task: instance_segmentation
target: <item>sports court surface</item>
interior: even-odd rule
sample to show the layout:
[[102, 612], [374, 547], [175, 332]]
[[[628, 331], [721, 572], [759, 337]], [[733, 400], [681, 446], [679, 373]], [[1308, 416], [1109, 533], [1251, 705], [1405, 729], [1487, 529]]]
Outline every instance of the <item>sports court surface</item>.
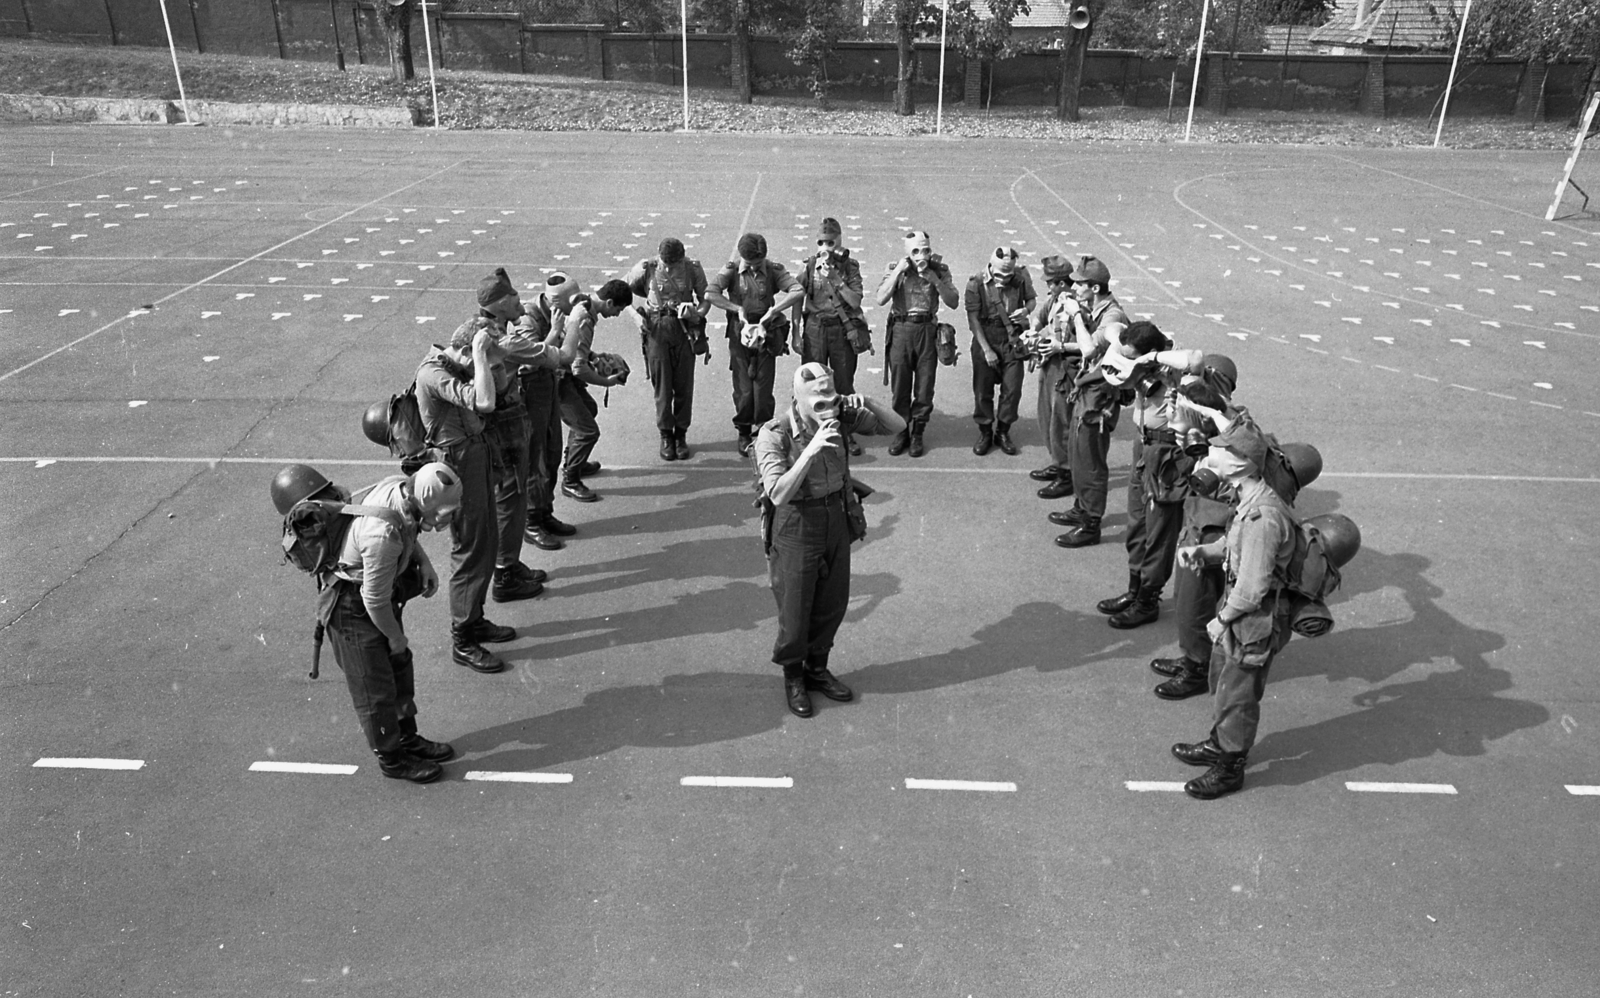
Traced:
[[[1594, 847], [1600, 810], [1593, 511], [1600, 487], [1600, 216], [1542, 220], [1563, 154], [954, 142], [768, 137], [286, 132], [120, 128], [7, 128], [0, 149], [0, 685], [1, 842], [0, 995], [1087, 996], [1584, 994], [1596, 980]], [[1113, 445], [1113, 497], [1102, 546], [1063, 552], [1024, 472], [1046, 462], [1031, 418], [1016, 429], [1023, 456], [973, 456], [969, 360], [941, 371], [927, 458], [889, 459], [878, 442], [854, 467], [876, 489], [834, 667], [860, 696], [804, 722], [786, 713], [769, 655], [776, 619], [754, 526], [749, 466], [735, 454], [725, 351], [698, 370], [692, 461], [660, 464], [636, 336], [622, 320], [601, 323], [596, 347], [628, 356], [639, 376], [601, 410], [599, 504], [556, 506], [581, 532], [563, 552], [524, 554], [552, 575], [545, 597], [489, 610], [522, 630], [503, 676], [479, 676], [449, 664], [444, 600], [410, 607], [422, 731], [461, 752], [442, 783], [422, 788], [380, 778], [332, 662], [308, 682], [313, 587], [281, 562], [267, 482], [280, 464], [306, 460], [347, 485], [374, 481], [394, 466], [359, 433], [363, 408], [407, 384], [423, 351], [473, 311], [472, 289], [496, 265], [527, 286], [559, 266], [591, 287], [676, 234], [713, 270], [745, 229], [765, 232], [776, 259], [802, 256], [822, 215], [839, 217], [871, 288], [910, 225], [927, 229], [961, 280], [1003, 242], [1027, 254], [1093, 252], [1108, 262], [1119, 299], [1186, 345], [1229, 353], [1241, 369], [1239, 396], [1282, 439], [1316, 443], [1328, 469], [1299, 502], [1303, 512], [1345, 511], [1364, 528], [1327, 638], [1293, 641], [1276, 662], [1244, 793], [1208, 804], [1169, 789], [1192, 775], [1166, 749], [1206, 734], [1209, 701], [1158, 702], [1145, 662], [1174, 648], [1170, 615], [1133, 632], [1111, 631], [1092, 603], [1121, 589], [1126, 428]], [[865, 357], [861, 384], [878, 395], [881, 355]]]

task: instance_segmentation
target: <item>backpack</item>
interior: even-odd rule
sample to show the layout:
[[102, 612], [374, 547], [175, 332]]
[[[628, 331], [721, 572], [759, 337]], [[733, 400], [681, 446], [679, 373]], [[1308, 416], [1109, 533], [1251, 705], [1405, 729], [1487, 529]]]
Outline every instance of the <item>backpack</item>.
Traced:
[[426, 461], [428, 448], [426, 427], [422, 419], [416, 393], [416, 383], [414, 380], [405, 390], [391, 397], [388, 412], [390, 455], [401, 459], [403, 468], [409, 463], [414, 463], [418, 466]]
[[1319, 637], [1331, 630], [1334, 622], [1325, 601], [1342, 583], [1341, 573], [1328, 554], [1319, 528], [1308, 520], [1297, 522], [1294, 551], [1286, 568], [1286, 588], [1291, 594], [1293, 618], [1290, 625], [1295, 632], [1307, 637]]

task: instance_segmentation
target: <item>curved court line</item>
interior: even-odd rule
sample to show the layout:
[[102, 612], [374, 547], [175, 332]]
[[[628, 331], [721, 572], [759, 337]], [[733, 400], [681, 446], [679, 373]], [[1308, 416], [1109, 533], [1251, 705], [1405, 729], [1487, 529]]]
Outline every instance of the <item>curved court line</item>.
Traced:
[[[1191, 184], [1246, 173], [1266, 172], [1277, 168], [1259, 168], [1246, 171], [1227, 171], [1191, 178], [1180, 183], [1173, 189], [1173, 199], [1178, 205], [1257, 253], [1294, 270], [1346, 288], [1357, 294], [1370, 295], [1374, 292], [1359, 292], [1352, 281], [1332, 277], [1324, 272], [1306, 267], [1298, 261], [1284, 258], [1256, 244], [1184, 201], [1180, 193]], [[1495, 322], [1537, 332], [1591, 340], [1600, 339], [1597, 335], [1559, 328], [1540, 326], [1514, 319], [1497, 317], [1463, 309], [1448, 309], [1442, 306], [1410, 297], [1405, 294], [1384, 292], [1382, 297], [1407, 303], [1441, 314], [1451, 314]]]
[[[468, 160], [458, 161], [372, 200], [251, 256], [238, 261], [198, 281], [191, 283], [156, 300], [153, 304], [158, 305], [203, 285], [219, 277], [319, 231], [366, 207], [383, 202], [411, 188], [445, 173]], [[124, 314], [100, 327], [19, 367], [0, 375], [1, 383], [120, 324], [130, 318], [131, 314]]]
[[0, 199], [12, 198], [42, 190], [99, 176], [125, 168], [120, 166], [115, 166], [90, 174], [59, 181], [19, 191], [4, 194], [0, 194]]

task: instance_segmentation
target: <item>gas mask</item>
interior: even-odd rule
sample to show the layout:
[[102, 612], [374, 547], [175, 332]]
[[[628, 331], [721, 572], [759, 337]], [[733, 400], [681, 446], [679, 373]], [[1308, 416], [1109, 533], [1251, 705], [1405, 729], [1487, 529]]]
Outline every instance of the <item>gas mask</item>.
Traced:
[[821, 364], [813, 362], [801, 365], [794, 377], [794, 402], [797, 409], [806, 419], [820, 425], [838, 421], [845, 412], [843, 400], [834, 387], [830, 370]]
[[1249, 472], [1253, 467], [1250, 461], [1227, 447], [1213, 446], [1208, 447], [1204, 456], [1195, 466], [1190, 475], [1190, 487], [1197, 494], [1208, 497], [1214, 496], [1222, 483], [1236, 476]]

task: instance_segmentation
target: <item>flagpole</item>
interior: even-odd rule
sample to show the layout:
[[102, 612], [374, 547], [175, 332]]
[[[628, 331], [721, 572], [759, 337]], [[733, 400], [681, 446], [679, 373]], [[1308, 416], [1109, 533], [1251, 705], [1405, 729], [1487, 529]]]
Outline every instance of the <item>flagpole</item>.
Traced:
[[433, 111], [435, 122], [434, 129], [442, 128], [439, 110], [432, 52], [431, 34], [428, 22], [427, 5], [427, 0], [419, 0], [422, 10], [427, 58]]
[[1460, 29], [1446, 89], [1443, 96], [1439, 121], [1433, 146], [1435, 149], [1439, 148], [1450, 94], [1456, 74], [1459, 60], [1464, 41], [1464, 37], [1471, 8], [1472, 0], [1467, 0], [1461, 19]]
[[682, 62], [683, 84], [683, 130], [690, 131], [689, 98], [689, 77], [687, 37], [688, 33], [687, 18], [687, 0], [680, 0], [681, 27], [682, 33]]
[[176, 53], [176, 49], [166, 5], [166, 0], [160, 0], [160, 5], [169, 45], [172, 61], [180, 95], [180, 103], [182, 107], [185, 123], [190, 125], [194, 123], [189, 111]]
[[940, 46], [940, 58], [939, 89], [937, 101], [936, 124], [936, 136], [942, 134], [942, 108], [945, 76], [946, 58], [946, 44], [949, 0], [944, 0], [942, 7]]
[[1205, 0], [1203, 7], [1199, 33], [1197, 40], [1195, 59], [1195, 66], [1187, 121], [1183, 141], [1189, 143], [1193, 120], [1202, 62], [1203, 44], [1209, 10], [1209, 0]]

